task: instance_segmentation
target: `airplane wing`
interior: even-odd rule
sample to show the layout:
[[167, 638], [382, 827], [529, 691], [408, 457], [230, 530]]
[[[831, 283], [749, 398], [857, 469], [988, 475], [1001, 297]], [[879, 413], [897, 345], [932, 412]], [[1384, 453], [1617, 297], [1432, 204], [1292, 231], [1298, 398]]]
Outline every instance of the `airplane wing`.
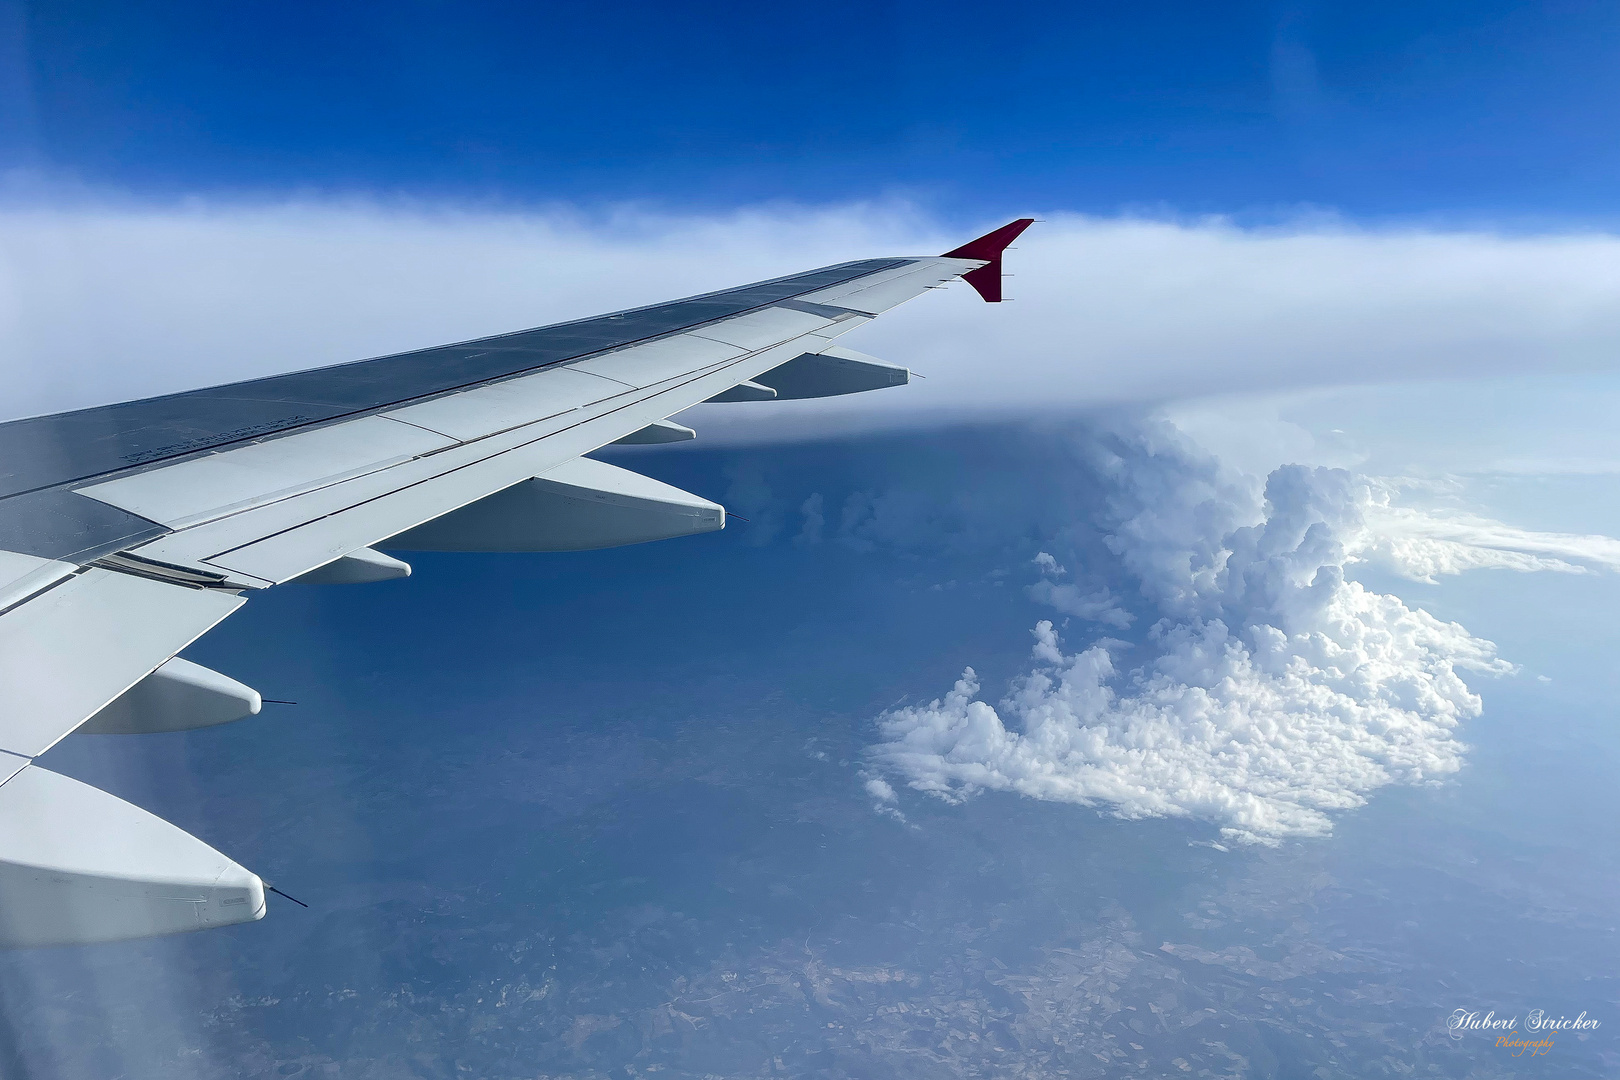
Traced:
[[866, 259], [654, 306], [450, 345], [143, 400], [0, 424], [0, 945], [21, 946], [118, 940], [253, 921], [265, 913], [265, 885], [258, 877], [186, 832], [114, 796], [31, 763], [68, 734], [174, 731], [228, 722], [259, 712], [257, 692], [177, 655], [261, 590], [291, 582], [356, 583], [408, 576], [409, 564], [379, 551], [555, 551], [615, 546], [722, 529], [725, 510], [713, 502], [583, 455], [612, 443], [673, 443], [696, 434], [667, 418], [701, 402], [832, 396], [905, 384], [910, 372], [837, 345], [839, 337], [905, 300], [962, 276], [989, 302], [1001, 300], [1001, 252], [1031, 221], [1023, 218], [940, 257]]

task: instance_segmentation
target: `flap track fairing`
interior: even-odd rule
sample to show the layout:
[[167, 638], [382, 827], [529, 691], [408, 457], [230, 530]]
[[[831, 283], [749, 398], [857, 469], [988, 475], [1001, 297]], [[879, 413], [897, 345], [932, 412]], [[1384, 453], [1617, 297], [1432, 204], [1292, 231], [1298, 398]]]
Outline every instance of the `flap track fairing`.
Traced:
[[30, 764], [0, 787], [0, 948], [107, 942], [191, 931], [257, 920], [265, 913], [264, 885], [258, 877], [185, 831], [102, 790]]
[[479, 552], [531, 552], [587, 550], [628, 545], [719, 530], [724, 527], [725, 511], [718, 504], [622, 468], [588, 458], [577, 458], [533, 478], [396, 536], [383, 546], [407, 550]]
[[309, 584], [359, 584], [402, 579], [410, 576], [411, 568], [408, 563], [369, 548], [361, 548], [293, 579], [288, 583]]
[[908, 384], [910, 370], [855, 351], [835, 346], [816, 353], [805, 353], [758, 377], [757, 381], [774, 389], [778, 399], [799, 399], [838, 396]]
[[666, 420], [659, 420], [615, 441], [615, 445], [642, 445], [670, 443], [695, 439], [697, 434], [694, 429]]
[[87, 720], [77, 731], [82, 734], [136, 734], [188, 730], [232, 722], [259, 713], [263, 699], [257, 691], [225, 675], [178, 657], [172, 658]]
[[706, 399], [706, 403], [717, 403], [751, 401], [772, 400], [777, 397], [777, 392], [770, 387], [755, 381], [745, 381], [729, 389]]

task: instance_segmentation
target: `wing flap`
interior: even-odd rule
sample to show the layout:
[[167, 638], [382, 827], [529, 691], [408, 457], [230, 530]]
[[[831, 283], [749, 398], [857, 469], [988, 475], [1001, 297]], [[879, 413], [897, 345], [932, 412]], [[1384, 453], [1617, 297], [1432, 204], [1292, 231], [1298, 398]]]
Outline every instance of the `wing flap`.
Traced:
[[78, 567], [74, 564], [15, 552], [0, 550], [0, 612], [5, 610], [75, 572]]
[[633, 388], [627, 384], [567, 366], [507, 380], [390, 411], [384, 416], [438, 432], [463, 442], [553, 417], [625, 393]]
[[244, 600], [226, 591], [188, 588], [128, 574], [91, 567], [0, 615], [0, 748], [29, 758], [39, 755], [234, 611]]
[[717, 367], [745, 356], [749, 350], [705, 337], [681, 335], [574, 362], [569, 365], [571, 369], [591, 373], [639, 388], [646, 388], [692, 373]]
[[191, 459], [82, 488], [76, 492], [173, 528], [181, 528], [384, 468], [456, 444], [453, 438], [381, 416], [370, 416]]
[[[643, 412], [609, 402], [602, 402], [403, 463], [165, 536], [138, 549], [141, 556], [176, 565], [223, 568], [243, 573], [265, 585], [283, 582], [348, 553], [529, 477], [527, 458], [513, 458], [512, 452], [578, 427], [589, 418], [620, 410], [630, 414], [624, 434], [650, 422]], [[260, 574], [231, 555], [255, 544], [302, 552], [291, 561], [307, 563], [295, 569], [278, 559], [274, 565], [288, 570]], [[347, 525], [359, 510], [367, 520], [377, 520], [381, 529], [367, 539], [349, 542]], [[404, 509], [408, 499], [378, 506], [393, 495], [424, 488], [435, 493], [421, 511]], [[576, 448], [569, 457], [597, 448], [588, 438], [567, 440], [562, 445]], [[310, 526], [317, 525], [334, 539], [309, 546]], [[539, 460], [547, 467], [559, 463], [548, 454]]]
[[829, 320], [822, 316], [778, 306], [736, 317], [692, 331], [691, 335], [723, 342], [752, 352], [825, 328]]

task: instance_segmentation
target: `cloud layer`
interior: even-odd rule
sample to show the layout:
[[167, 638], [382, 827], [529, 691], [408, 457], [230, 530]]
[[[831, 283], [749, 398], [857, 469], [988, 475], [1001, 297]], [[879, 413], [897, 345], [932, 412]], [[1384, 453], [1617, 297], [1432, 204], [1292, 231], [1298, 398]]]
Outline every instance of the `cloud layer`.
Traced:
[[1459, 508], [1402, 505], [1404, 486], [1401, 482], [1357, 477], [1346, 483], [1346, 497], [1356, 505], [1356, 527], [1347, 540], [1347, 551], [1357, 559], [1382, 566], [1412, 580], [1433, 582], [1438, 576], [1479, 569], [1579, 573], [1620, 570], [1620, 540], [1600, 535], [1541, 532], [1514, 527]]
[[[105, 203], [0, 208], [0, 366], [6, 416], [61, 409], [334, 362], [617, 309], [856, 257], [943, 251], [963, 234], [900, 204], [809, 209], [770, 207], [710, 217], [675, 217], [630, 209], [588, 216], [571, 210], [511, 211], [395, 203], [293, 201], [257, 204], [199, 203], [157, 208]], [[1176, 222], [1055, 215], [1026, 234], [1010, 258], [1012, 304], [985, 306], [963, 287], [919, 299], [857, 333], [856, 347], [912, 366], [931, 378], [900, 393], [773, 406], [764, 428], [761, 410], [712, 408], [706, 424], [749, 438], [932, 418], [1153, 400], [1215, 392], [1527, 371], [1590, 370], [1609, 363], [1620, 340], [1620, 238], [1600, 233], [1528, 236], [1418, 230], [1360, 230], [1326, 222], [1250, 230], [1220, 221]]]
[[[1482, 566], [1516, 569], [1579, 569], [1563, 559], [1601, 554], [1606, 538], [1549, 538], [1474, 519], [1437, 539], [1435, 517], [1394, 507], [1387, 486], [1340, 470], [1287, 466], [1268, 477], [1262, 498], [1164, 425], [1149, 425], [1083, 443], [1082, 467], [1111, 484], [1096, 523], [1155, 620], [1142, 643], [1150, 658], [1127, 672], [1118, 666], [1127, 644], [1104, 639], [1070, 654], [1051, 621], [1035, 628], [1034, 663], [995, 707], [986, 703], [972, 668], [941, 699], [884, 713], [870, 763], [920, 791], [955, 800], [986, 789], [1109, 808], [1122, 817], [1177, 816], [1213, 821], [1232, 840], [1263, 843], [1330, 832], [1332, 812], [1359, 806], [1379, 786], [1428, 782], [1457, 771], [1465, 753], [1458, 726], [1482, 708], [1462, 673], [1499, 674], [1512, 670], [1489, 642], [1346, 578], [1345, 566], [1371, 555], [1414, 578]], [[1068, 571], [1044, 552], [1033, 598], [1105, 628], [1124, 625], [1116, 607], [1095, 602], [1097, 585], [1058, 584]]]

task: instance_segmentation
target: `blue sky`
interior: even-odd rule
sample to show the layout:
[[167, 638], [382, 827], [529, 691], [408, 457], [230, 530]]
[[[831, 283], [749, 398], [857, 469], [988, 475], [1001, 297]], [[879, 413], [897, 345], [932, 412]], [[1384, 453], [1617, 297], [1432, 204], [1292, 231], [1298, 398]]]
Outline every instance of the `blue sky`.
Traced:
[[972, 4], [908, 2], [798, 5], [547, 4], [45, 3], [0, 5], [0, 152], [12, 168], [158, 198], [196, 192], [382, 192], [512, 203], [648, 201], [681, 210], [782, 200], [820, 203], [901, 194], [950, 217], [1057, 208], [1110, 214], [1124, 208], [1264, 215], [1325, 206], [1359, 220], [1443, 216], [1471, 220], [1607, 218], [1620, 171], [1620, 146], [1612, 138], [1620, 95], [1620, 9], [1605, 3], [1144, 4]]

